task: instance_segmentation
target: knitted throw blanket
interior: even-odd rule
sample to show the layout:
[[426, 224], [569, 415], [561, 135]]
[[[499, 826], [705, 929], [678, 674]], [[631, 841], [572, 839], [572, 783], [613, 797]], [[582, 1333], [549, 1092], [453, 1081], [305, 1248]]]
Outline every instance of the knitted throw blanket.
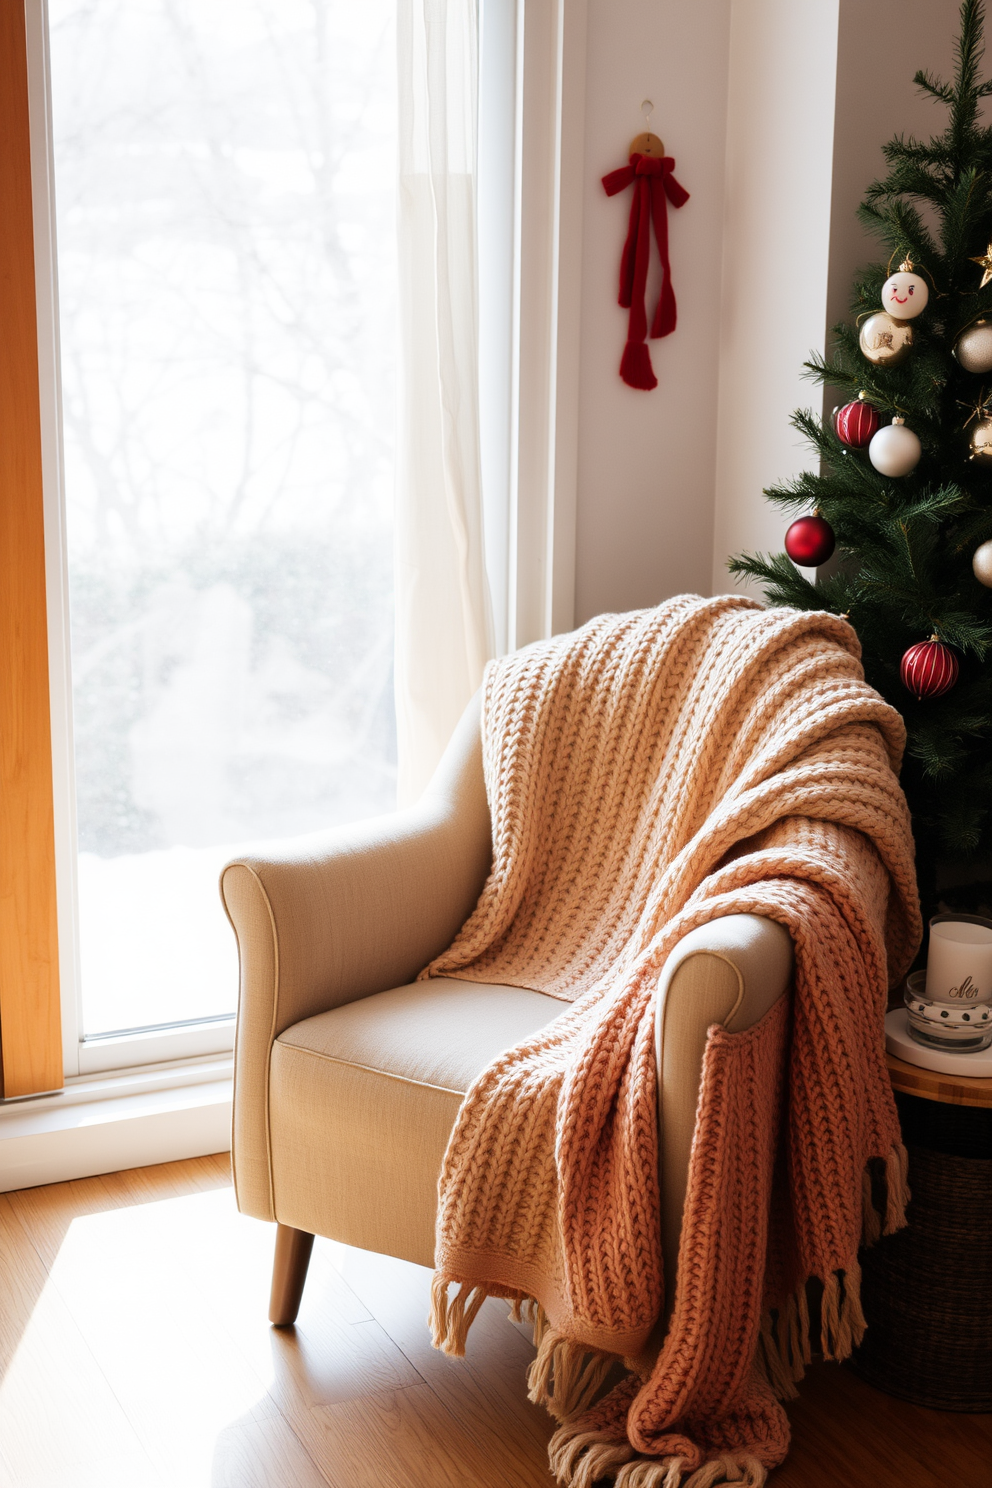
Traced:
[[[899, 716], [863, 681], [854, 631], [831, 614], [762, 609], [747, 598], [682, 596], [656, 609], [609, 617], [491, 664], [484, 684], [484, 762], [495, 844], [492, 871], [475, 910], [450, 948], [422, 973], [534, 988], [571, 1003], [555, 1021], [488, 1067], [465, 1096], [441, 1173], [432, 1322], [436, 1345], [456, 1355], [485, 1296], [503, 1296], [536, 1325], [530, 1393], [561, 1421], [549, 1451], [559, 1482], [582, 1488], [611, 1475], [619, 1488], [709, 1488], [720, 1481], [758, 1486], [787, 1453], [788, 1424], [781, 1406], [810, 1356], [804, 1282], [822, 1282], [820, 1339], [827, 1357], [844, 1358], [861, 1336], [858, 1245], [903, 1224], [906, 1161], [884, 1062], [883, 1019], [888, 984], [906, 972], [920, 935], [908, 812], [896, 778], [905, 736]], [[700, 923], [742, 911], [785, 924], [795, 944], [795, 992], [741, 1034], [712, 1027], [707, 1042], [676, 1272], [663, 1276], [660, 1236], [654, 1005], [660, 971], [675, 943]], [[660, 1342], [665, 1286], [675, 1284], [674, 1313]]]

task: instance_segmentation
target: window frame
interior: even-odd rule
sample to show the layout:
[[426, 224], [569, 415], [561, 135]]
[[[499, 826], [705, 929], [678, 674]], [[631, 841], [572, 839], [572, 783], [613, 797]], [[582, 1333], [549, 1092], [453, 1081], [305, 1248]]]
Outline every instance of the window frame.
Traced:
[[34, 208], [38, 184], [32, 140], [33, 114], [29, 84], [29, 21], [21, 4], [0, 9], [0, 282], [4, 333], [0, 340], [0, 405], [4, 425], [0, 448], [0, 550], [5, 568], [0, 578], [0, 1032], [4, 1100], [61, 1088], [60, 967], [55, 872], [56, 841], [50, 687], [49, 551], [45, 529], [45, 495], [50, 473], [43, 453], [47, 428], [40, 365], [45, 353], [44, 288], [37, 292], [38, 220], [45, 215]]

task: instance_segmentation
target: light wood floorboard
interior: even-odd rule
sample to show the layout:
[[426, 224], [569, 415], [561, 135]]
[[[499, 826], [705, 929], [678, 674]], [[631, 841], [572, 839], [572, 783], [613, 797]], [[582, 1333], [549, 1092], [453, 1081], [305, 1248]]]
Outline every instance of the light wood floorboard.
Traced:
[[[505, 1304], [487, 1302], [472, 1329], [467, 1359], [454, 1361], [431, 1349], [426, 1324], [430, 1277], [424, 1269], [318, 1239], [298, 1326], [272, 1331], [265, 1318], [273, 1229], [236, 1214], [226, 1154], [0, 1195], [0, 1488], [554, 1488], [545, 1453], [553, 1423], [527, 1401], [523, 1376], [534, 1351], [520, 1329], [507, 1322]], [[790, 1410], [794, 1439], [790, 1459], [769, 1481], [775, 1488], [991, 1488], [992, 1419], [924, 1411], [880, 1394], [837, 1366], [814, 1366]]]

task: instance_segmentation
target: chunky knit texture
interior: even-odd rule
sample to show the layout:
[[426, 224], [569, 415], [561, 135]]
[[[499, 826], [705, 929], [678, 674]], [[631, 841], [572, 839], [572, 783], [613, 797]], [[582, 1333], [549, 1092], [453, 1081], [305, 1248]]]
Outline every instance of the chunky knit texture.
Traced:
[[[493, 867], [476, 909], [450, 948], [422, 973], [531, 987], [573, 1004], [543, 1031], [495, 1060], [466, 1094], [441, 1173], [432, 1322], [436, 1345], [456, 1354], [485, 1295], [503, 1295], [534, 1319], [538, 1354], [530, 1373], [531, 1393], [562, 1421], [550, 1450], [559, 1481], [581, 1488], [612, 1475], [620, 1488], [708, 1488], [722, 1481], [758, 1485], [787, 1452], [788, 1426], [781, 1406], [810, 1357], [804, 1283], [814, 1276], [824, 1285], [820, 1338], [829, 1357], [845, 1357], [865, 1327], [858, 1298], [858, 1244], [903, 1223], [905, 1159], [884, 1060], [883, 1019], [888, 984], [906, 972], [920, 935], [908, 812], [896, 777], [905, 735], [900, 717], [863, 681], [856, 635], [839, 617], [761, 608], [743, 597], [679, 597], [654, 610], [599, 618], [578, 631], [490, 664], [484, 686], [484, 759], [494, 838]], [[706, 1049], [670, 1324], [661, 1346], [653, 1338], [665, 1299], [660, 1239], [654, 1008], [658, 978], [670, 950], [694, 926], [737, 911], [764, 915], [787, 926], [795, 946], [795, 990], [754, 1027], [737, 1035], [712, 1027]], [[888, 1176], [884, 1216], [871, 1206], [870, 1161]], [[627, 1371], [605, 1396], [607, 1372]]]

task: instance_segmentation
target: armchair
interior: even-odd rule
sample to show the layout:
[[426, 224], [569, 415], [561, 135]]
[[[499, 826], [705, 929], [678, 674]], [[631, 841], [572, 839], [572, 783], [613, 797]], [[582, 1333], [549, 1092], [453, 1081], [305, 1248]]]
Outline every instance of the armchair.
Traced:
[[[490, 819], [484, 788], [478, 698], [469, 706], [427, 791], [414, 808], [301, 839], [227, 864], [220, 879], [223, 902], [238, 939], [241, 973], [235, 1062], [233, 1164], [239, 1210], [278, 1224], [269, 1319], [278, 1327], [295, 1321], [315, 1233], [431, 1267], [438, 1179], [446, 1144], [465, 1091], [491, 1059], [555, 1018], [566, 1005], [539, 991], [441, 977], [417, 983], [416, 974], [451, 941], [477, 900], [490, 866]], [[792, 965], [791, 938], [782, 926], [754, 915], [733, 915], [694, 930], [673, 950], [659, 978], [657, 1030], [663, 1252], [671, 1276], [676, 1264], [697, 1096], [707, 1029], [716, 1022], [736, 1031], [753, 1025], [789, 988]]]

